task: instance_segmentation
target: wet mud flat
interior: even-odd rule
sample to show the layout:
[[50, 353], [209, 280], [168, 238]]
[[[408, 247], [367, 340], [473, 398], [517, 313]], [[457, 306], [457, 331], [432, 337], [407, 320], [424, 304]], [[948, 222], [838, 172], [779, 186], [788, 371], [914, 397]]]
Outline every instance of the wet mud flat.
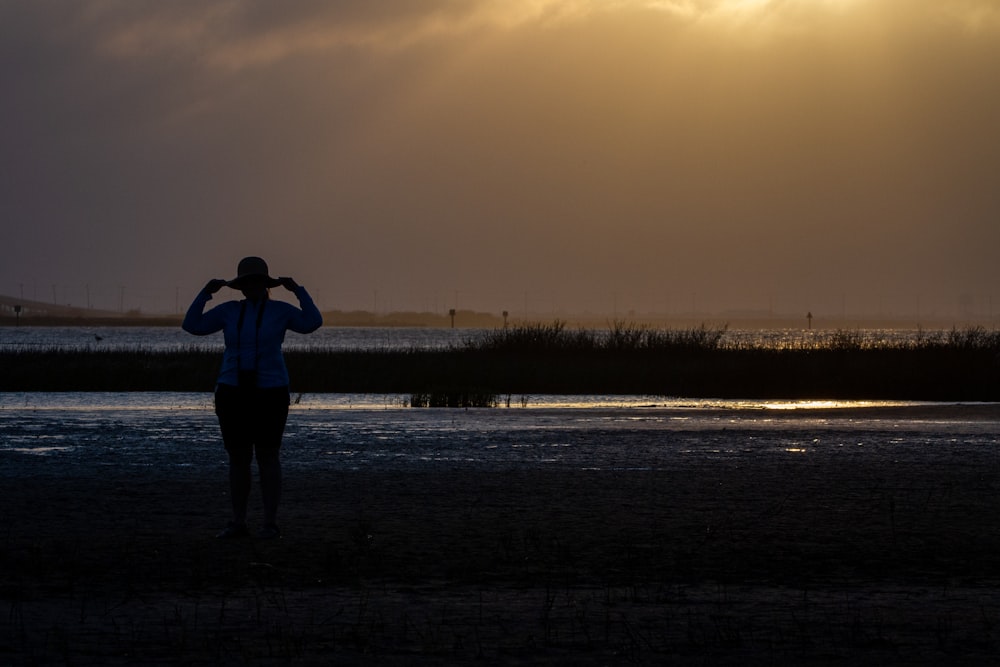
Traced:
[[[12, 664], [246, 663], [435, 664], [833, 664], [993, 664], [1000, 652], [1000, 468], [996, 448], [955, 438], [954, 446], [817, 448], [800, 452], [739, 446], [761, 436], [757, 430], [728, 429], [705, 436], [735, 445], [727, 456], [674, 456], [667, 465], [605, 467], [594, 471], [574, 466], [438, 466], [363, 469], [288, 467], [280, 540], [216, 541], [227, 503], [223, 466], [125, 466], [114, 463], [61, 467], [58, 458], [5, 456], [0, 512], [0, 662]], [[634, 449], [664, 436], [657, 430], [619, 428], [578, 437], [617, 437]]]

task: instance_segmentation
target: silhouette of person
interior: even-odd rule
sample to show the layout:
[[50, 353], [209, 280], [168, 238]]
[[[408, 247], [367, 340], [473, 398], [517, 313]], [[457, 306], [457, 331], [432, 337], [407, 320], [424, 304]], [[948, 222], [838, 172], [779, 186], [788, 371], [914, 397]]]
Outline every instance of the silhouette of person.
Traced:
[[[252, 482], [251, 463], [256, 455], [264, 514], [263, 526], [257, 535], [262, 538], [278, 538], [281, 534], [277, 522], [277, 512], [281, 494], [282, 474], [279, 454], [290, 403], [289, 379], [281, 348], [287, 330], [305, 334], [314, 331], [322, 325], [322, 316], [305, 289], [289, 277], [271, 278], [265, 260], [258, 257], [246, 257], [239, 262], [236, 279], [211, 279], [193, 300], [181, 325], [188, 334], [203, 335], [223, 331], [225, 346], [222, 364], [215, 390], [215, 408], [223, 441], [229, 460], [229, 477], [232, 507], [232, 520], [217, 538], [247, 537], [247, 509]], [[206, 305], [223, 286], [241, 291], [245, 299], [222, 303], [205, 312]], [[295, 294], [300, 306], [269, 299], [270, 289], [279, 285]]]

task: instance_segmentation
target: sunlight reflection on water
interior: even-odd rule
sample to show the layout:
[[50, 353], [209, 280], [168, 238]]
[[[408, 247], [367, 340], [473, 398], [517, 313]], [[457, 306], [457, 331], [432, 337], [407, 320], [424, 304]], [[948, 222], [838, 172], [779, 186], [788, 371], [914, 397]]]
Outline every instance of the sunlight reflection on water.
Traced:
[[[632, 419], [643, 419], [641, 410], [715, 410], [754, 411], [817, 410], [932, 405], [928, 403], [909, 401], [756, 400], [676, 398], [657, 396], [586, 395], [514, 395], [501, 397], [498, 410], [564, 409], [623, 409], [640, 411]], [[0, 410], [203, 410], [213, 408], [213, 395], [206, 392], [9, 392], [0, 394]], [[405, 394], [298, 394], [292, 393], [292, 410], [384, 410], [408, 408], [410, 396]]]
[[[994, 404], [963, 405], [857, 401], [736, 401], [607, 396], [531, 396], [527, 407], [459, 409], [405, 407], [403, 398], [374, 395], [306, 395], [292, 408], [283, 448], [287, 469], [403, 471], [476, 468], [563, 467], [578, 470], [644, 471], [683, 467], [687, 457], [708, 458], [730, 466], [748, 460], [834, 456], [846, 463], [873, 455], [903, 456], [929, 447], [959, 459], [971, 452], [997, 451], [1000, 458], [1000, 408]], [[130, 468], [203, 466], [224, 469], [225, 461], [210, 393], [8, 393], [0, 395], [0, 477], [18, 475], [99, 474], [107, 465]]]

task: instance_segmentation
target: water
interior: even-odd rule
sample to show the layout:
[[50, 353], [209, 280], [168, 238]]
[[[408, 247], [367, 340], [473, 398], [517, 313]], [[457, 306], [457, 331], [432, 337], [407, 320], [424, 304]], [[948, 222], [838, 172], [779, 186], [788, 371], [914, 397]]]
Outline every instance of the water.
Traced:
[[[193, 336], [176, 327], [25, 327], [0, 327], [0, 351], [16, 351], [28, 349], [54, 349], [82, 350], [91, 349], [177, 351], [192, 349], [221, 350], [223, 345], [221, 333], [202, 337]], [[302, 335], [290, 332], [286, 335], [285, 349], [317, 348], [339, 350], [376, 349], [438, 349], [482, 337], [488, 331], [476, 329], [445, 329], [410, 327], [389, 328], [369, 327], [322, 327], [312, 334]], [[821, 344], [839, 333], [833, 330], [732, 330], [725, 333], [722, 344], [734, 346], [763, 345], [774, 347], [806, 347]], [[868, 339], [895, 342], [915, 341], [919, 338], [946, 333], [923, 330], [866, 330], [853, 333]]]
[[[960, 461], [964, 453], [996, 449], [1000, 432], [1000, 407], [992, 404], [962, 405], [905, 402], [751, 401], [635, 396], [567, 396], [511, 395], [496, 409], [409, 409], [407, 395], [308, 394], [295, 396], [285, 440], [286, 465], [334, 471], [352, 469], [407, 470], [449, 468], [571, 467], [576, 469], [649, 470], [673, 466], [680, 457], [701, 456], [734, 464], [744, 457], [831, 455], [853, 457], [864, 455], [904, 456], [915, 447], [951, 452]], [[107, 465], [131, 468], [225, 465], [210, 394], [161, 392], [125, 393], [80, 392], [0, 393], [0, 475], [98, 473]], [[98, 348], [172, 350], [222, 348], [221, 335], [198, 338], [172, 327], [0, 327], [0, 350]], [[286, 350], [314, 346], [336, 349], [438, 348], [480, 336], [483, 331], [415, 328], [323, 328], [311, 336], [287, 335]], [[728, 344], [806, 345], [835, 332], [807, 331], [736, 332], [726, 332]], [[864, 332], [868, 336], [895, 336], [897, 340], [912, 340], [929, 332]]]
[[[26, 327], [0, 327], [0, 351], [35, 349], [98, 350], [102, 349], [123, 350], [180, 351], [192, 349], [219, 350], [223, 348], [222, 332], [206, 336], [194, 336], [177, 327]], [[459, 343], [483, 334], [481, 330], [455, 329], [437, 329], [413, 327], [387, 328], [347, 327], [323, 327], [308, 336], [291, 332], [286, 333], [284, 349], [303, 349], [313, 347], [338, 350], [365, 349], [433, 349]]]
[[[699, 411], [721, 410], [738, 412], [807, 410], [918, 406], [932, 406], [940, 404], [908, 401], [748, 400], [620, 395], [556, 395], [514, 394], [503, 398], [499, 410], [579, 409], [595, 409]], [[48, 411], [85, 412], [126, 411], [199, 411], [212, 408], [213, 394], [200, 392], [0, 392], [0, 413], [21, 411], [32, 412]], [[340, 393], [336, 394], [292, 394], [292, 411], [297, 412], [354, 410], [359, 411], [409, 409], [409, 394], [374, 394]]]
[[[787, 402], [673, 399], [660, 397], [532, 396], [507, 408], [465, 409], [421, 409], [404, 407], [405, 396], [341, 395], [304, 395], [292, 406], [283, 449], [286, 468], [335, 472], [357, 470], [397, 471], [553, 468], [636, 472], [672, 468], [693, 456], [735, 466], [748, 457], [834, 456], [864, 464], [865, 457], [904, 457], [916, 450], [940, 452], [955, 461], [1000, 451], [1000, 405], [966, 404], [795, 401]], [[0, 475], [98, 475], [109, 466], [142, 474], [142, 470], [225, 465], [210, 393], [89, 393], [0, 393]]]

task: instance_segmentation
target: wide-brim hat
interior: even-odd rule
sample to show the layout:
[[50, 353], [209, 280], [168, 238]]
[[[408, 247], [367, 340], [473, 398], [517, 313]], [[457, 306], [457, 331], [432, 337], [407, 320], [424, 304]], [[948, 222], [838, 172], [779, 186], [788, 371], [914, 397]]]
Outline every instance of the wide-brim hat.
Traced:
[[237, 289], [244, 287], [246, 283], [252, 279], [258, 278], [262, 278], [264, 287], [274, 287], [281, 284], [279, 280], [270, 276], [266, 262], [260, 257], [251, 256], [243, 258], [239, 263], [236, 277], [226, 282], [227, 286]]

